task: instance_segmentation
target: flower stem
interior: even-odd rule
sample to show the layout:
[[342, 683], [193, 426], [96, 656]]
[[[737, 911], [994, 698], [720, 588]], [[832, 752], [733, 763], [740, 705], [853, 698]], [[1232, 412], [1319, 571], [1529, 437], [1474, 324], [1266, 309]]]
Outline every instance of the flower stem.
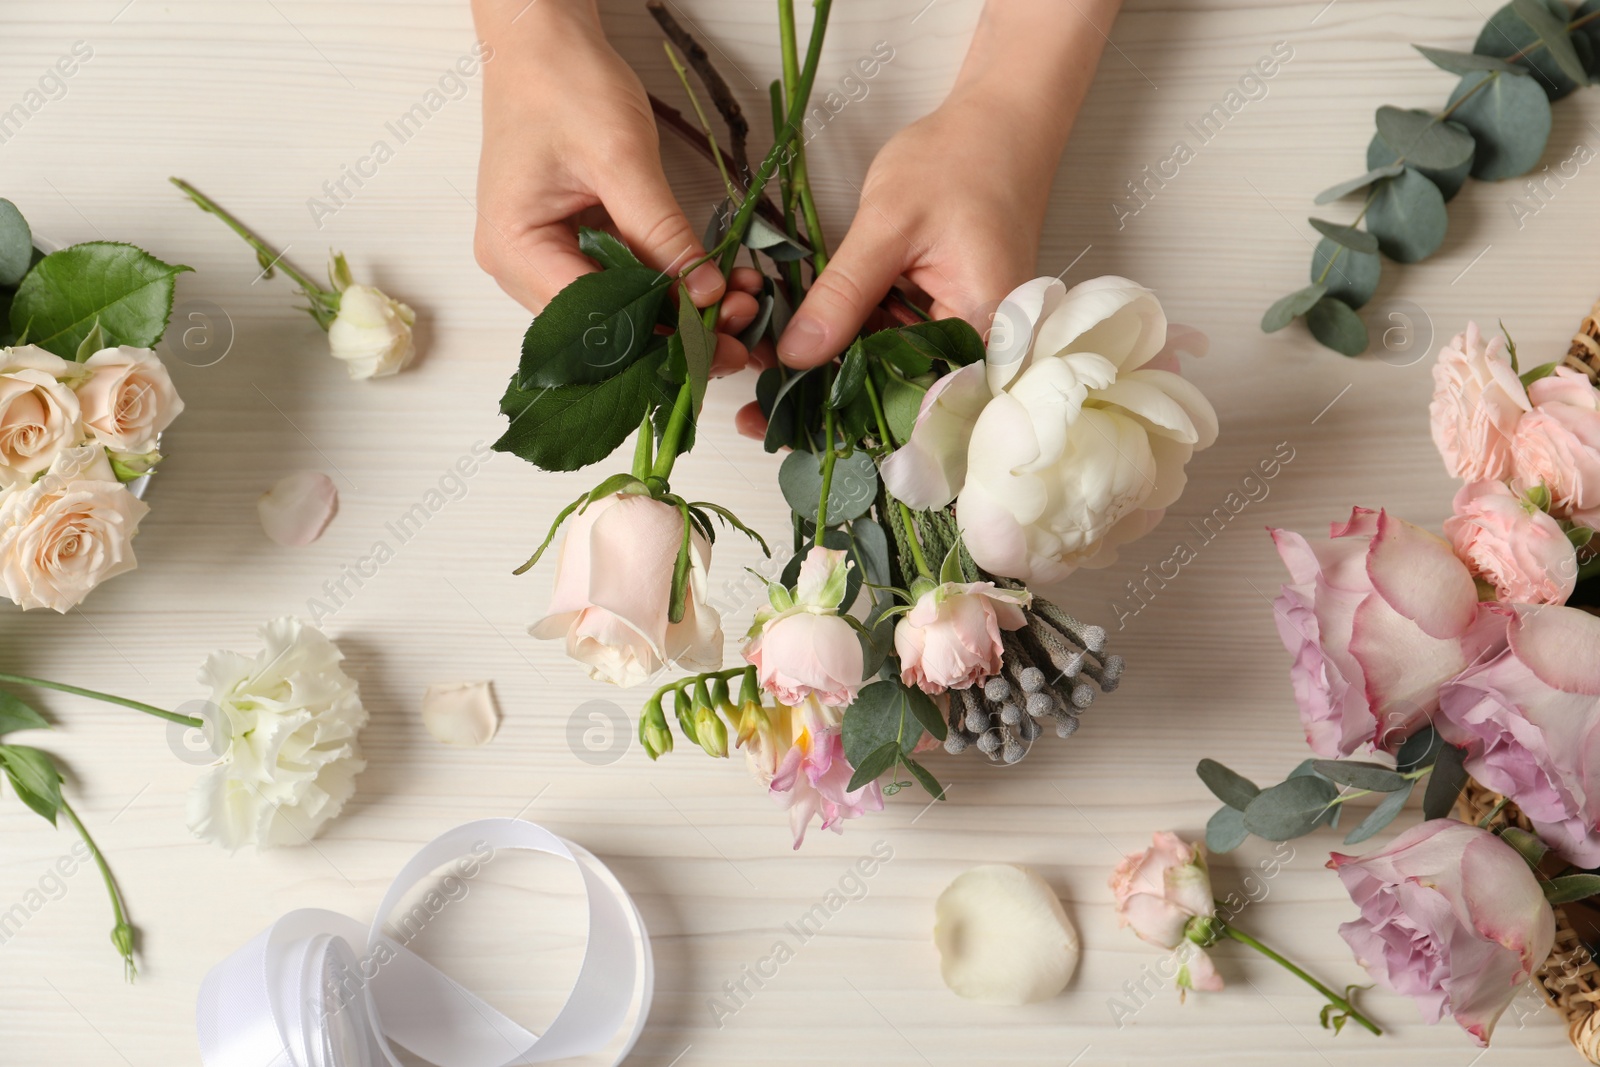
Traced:
[[713, 132], [702, 106], [689, 81], [687, 71], [674, 50], [670, 41], [663, 40], [662, 44], [671, 65], [681, 84], [711, 148], [713, 158], [723, 182], [726, 194], [731, 201], [737, 203], [739, 196], [728, 172]]
[[[834, 409], [830, 403], [825, 405], [824, 418], [824, 451], [822, 460], [820, 493], [813, 540], [816, 547], [822, 547], [827, 525], [827, 509], [836, 457]], [[831, 389], [832, 375], [831, 370], [825, 377], [825, 391]]]
[[133, 953], [134, 929], [128, 920], [123, 900], [115, 879], [104, 856], [76, 812], [63, 797], [61, 807], [85, 843], [97, 865], [107, 889], [113, 909], [115, 920], [112, 936], [113, 943], [124, 960], [126, 981], [132, 982], [137, 974]]
[[1297, 965], [1251, 936], [1228, 924], [1221, 924], [1221, 934], [1248, 946], [1280, 965], [1315, 989], [1337, 1008], [1375, 1035], [1382, 1035], [1381, 1029], [1361, 1012], [1347, 999], [1334, 992]]
[[679, 447], [687, 427], [692, 401], [692, 383], [686, 381], [680, 388], [659, 445], [652, 470], [653, 475], [665, 481], [670, 475], [679, 451]]
[[653, 425], [648, 411], [643, 417], [639, 427], [631, 473], [636, 478], [642, 481], [651, 475], [653, 466]]
[[[1372, 795], [1381, 791], [1368, 789], [1361, 789], [1350, 793], [1338, 795], [1328, 803], [1327, 807], [1332, 807], [1354, 799]], [[1413, 781], [1418, 780], [1430, 773], [1433, 769], [1433, 764], [1407, 773], [1401, 776]]]
[[60, 691], [134, 709], [168, 721], [196, 728], [204, 728], [207, 724], [200, 718], [169, 711], [137, 701], [57, 682], [0, 672], [0, 683], [19, 684]]
[[[813, 266], [816, 274], [820, 275], [827, 265], [828, 259], [825, 239], [810, 185], [804, 149], [804, 139], [797, 128], [791, 142], [793, 147], [791, 181], [794, 196], [798, 201], [805, 219], [808, 235], [813, 251]], [[800, 77], [797, 49], [793, 0], [778, 0], [784, 87], [791, 100]]]
[[[897, 506], [904, 525], [908, 547], [921, 576], [933, 579], [933, 574], [924, 557], [911, 510], [904, 502], [890, 496], [885, 496]], [[863, 381], [878, 427], [880, 438], [887, 447], [894, 448], [894, 440], [888, 427], [886, 417], [870, 369]]]
[[236, 217], [183, 179], [171, 176], [170, 181], [202, 209], [216, 216], [257, 252], [260, 261], [266, 270], [280, 268], [300, 286], [307, 296], [315, 301], [319, 296], [327, 298], [335, 296], [300, 271], [279, 252], [248, 228]]

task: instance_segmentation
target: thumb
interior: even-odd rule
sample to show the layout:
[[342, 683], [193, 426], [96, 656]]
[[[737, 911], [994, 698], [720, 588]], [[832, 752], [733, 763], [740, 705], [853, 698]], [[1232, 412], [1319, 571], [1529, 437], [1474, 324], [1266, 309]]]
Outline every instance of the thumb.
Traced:
[[[657, 160], [641, 167], [631, 174], [618, 175], [609, 185], [605, 205], [623, 240], [645, 265], [665, 273], [675, 273], [705, 253], [699, 238], [672, 194]], [[707, 261], [690, 273], [684, 281], [696, 306], [707, 306], [722, 296], [725, 290], [725, 282], [715, 264]]]
[[[776, 349], [782, 363], [799, 369], [819, 366], [843, 351], [893, 284], [903, 267], [903, 257], [888, 252], [882, 233], [862, 230], [859, 216], [835, 254], [813, 284], [779, 340]], [[890, 233], [891, 242], [901, 239]]]

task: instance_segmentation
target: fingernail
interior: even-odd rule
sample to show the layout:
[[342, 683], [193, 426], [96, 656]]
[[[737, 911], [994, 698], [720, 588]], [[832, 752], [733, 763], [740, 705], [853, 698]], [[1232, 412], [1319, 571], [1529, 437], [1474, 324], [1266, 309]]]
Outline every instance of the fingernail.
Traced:
[[789, 325], [780, 339], [778, 346], [779, 358], [786, 363], [800, 365], [809, 365], [820, 361], [827, 336], [821, 324], [809, 317], [797, 317]]
[[686, 285], [692, 298], [699, 304], [708, 302], [715, 298], [723, 283], [722, 276], [714, 264], [708, 262], [701, 265], [687, 276]]

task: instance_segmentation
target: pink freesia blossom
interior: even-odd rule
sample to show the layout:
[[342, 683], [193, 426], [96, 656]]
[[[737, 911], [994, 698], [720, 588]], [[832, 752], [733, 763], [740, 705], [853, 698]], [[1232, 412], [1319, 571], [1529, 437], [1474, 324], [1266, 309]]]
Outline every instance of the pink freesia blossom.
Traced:
[[1290, 673], [1308, 743], [1314, 752], [1328, 758], [1350, 754], [1365, 746], [1392, 751], [1436, 710], [1438, 686], [1469, 666], [1504, 637], [1505, 616], [1487, 605], [1480, 607], [1472, 575], [1444, 540], [1408, 522], [1356, 507], [1347, 523], [1331, 525], [1329, 541], [1313, 543], [1291, 530], [1270, 531], [1291, 577], [1275, 602], [1276, 622], [1283, 644], [1295, 657]]
[[743, 656], [756, 668], [760, 685], [784, 704], [799, 705], [812, 695], [831, 707], [849, 706], [863, 683], [864, 656], [853, 626], [837, 613], [843, 598], [849, 565], [846, 551], [813, 547], [802, 564], [793, 593], [775, 585], [770, 591], [771, 605], [758, 612]]
[[1577, 565], [1575, 549], [1558, 522], [1499, 481], [1487, 480], [1466, 484], [1455, 494], [1453, 516], [1444, 522], [1444, 533], [1474, 576], [1494, 586], [1497, 599], [1510, 603], [1563, 604], [1573, 591], [1576, 582]]
[[1517, 852], [1493, 834], [1472, 825], [1435, 818], [1409, 828], [1387, 848], [1360, 858], [1333, 853], [1329, 863], [1362, 913], [1358, 919], [1342, 924], [1339, 932], [1352, 949], [1358, 962], [1381, 984], [1416, 1001], [1423, 1018], [1432, 1024], [1448, 1014], [1482, 1046], [1488, 1043], [1496, 1021], [1534, 971], [1549, 956], [1554, 940], [1554, 916], [1532, 872]]
[[[1115, 869], [1108, 883], [1114, 895], [1119, 928], [1131, 928], [1141, 939], [1164, 948], [1175, 949], [1187, 942], [1190, 925], [1195, 919], [1208, 920], [1216, 913], [1203, 846], [1191, 845], [1169, 831], [1153, 833], [1151, 848], [1127, 855]], [[1224, 985], [1210, 958], [1195, 942], [1176, 980], [1180, 987], [1206, 991], [1220, 991]]]
[[1600, 659], [1600, 620], [1584, 611], [1560, 606], [1518, 607], [1509, 627], [1507, 646], [1498, 656], [1463, 673], [1443, 688], [1437, 728], [1448, 742], [1466, 748], [1466, 769], [1478, 782], [1514, 800], [1543, 839], [1569, 861], [1583, 868], [1600, 866]]
[[1027, 624], [1023, 609], [1031, 601], [1028, 592], [998, 589], [991, 581], [967, 583], [944, 583], [923, 592], [914, 606], [897, 624], [894, 635], [896, 652], [901, 662], [901, 681], [933, 695], [978, 684], [1001, 669], [1002, 652], [1001, 631], [1019, 630]]
[[1435, 389], [1429, 409], [1432, 437], [1450, 475], [1468, 481], [1508, 478], [1512, 471], [1511, 442], [1519, 420], [1531, 407], [1528, 395], [1506, 355], [1503, 338], [1495, 337], [1485, 342], [1476, 324], [1469, 322], [1465, 332], [1456, 336], [1440, 353], [1433, 370]]
[[1516, 488], [1527, 490], [1543, 485], [1550, 493], [1552, 514], [1592, 528], [1600, 528], [1600, 395], [1585, 374], [1565, 367], [1533, 383], [1527, 390], [1534, 409], [1519, 421], [1511, 448]]
[[763, 739], [758, 754], [747, 753], [759, 778], [764, 777], [759, 764], [777, 753], [773, 746], [787, 746], [777, 760], [769, 784], [769, 793], [790, 811], [795, 850], [800, 847], [813, 816], [820, 816], [822, 829], [842, 833], [842, 821], [884, 809], [881, 788], [875, 780], [851, 792], [847, 787], [854, 770], [844, 756], [838, 713], [811, 698], [794, 707], [781, 707], [773, 717], [773, 735]]

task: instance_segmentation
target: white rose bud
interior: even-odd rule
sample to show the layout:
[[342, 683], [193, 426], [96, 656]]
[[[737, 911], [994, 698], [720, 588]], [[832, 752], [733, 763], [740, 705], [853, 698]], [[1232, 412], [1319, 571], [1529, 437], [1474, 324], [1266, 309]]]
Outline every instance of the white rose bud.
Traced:
[[99, 350], [81, 365], [92, 373], [77, 391], [84, 425], [95, 438], [112, 451], [137, 456], [155, 451], [157, 437], [184, 408], [165, 367], [154, 351], [148, 349], [123, 346]]
[[328, 330], [330, 347], [333, 356], [346, 362], [351, 377], [358, 380], [391, 375], [403, 368], [411, 359], [414, 351], [412, 332], [416, 314], [405, 304], [394, 300], [375, 287], [353, 284], [345, 287], [340, 296], [339, 310]]

